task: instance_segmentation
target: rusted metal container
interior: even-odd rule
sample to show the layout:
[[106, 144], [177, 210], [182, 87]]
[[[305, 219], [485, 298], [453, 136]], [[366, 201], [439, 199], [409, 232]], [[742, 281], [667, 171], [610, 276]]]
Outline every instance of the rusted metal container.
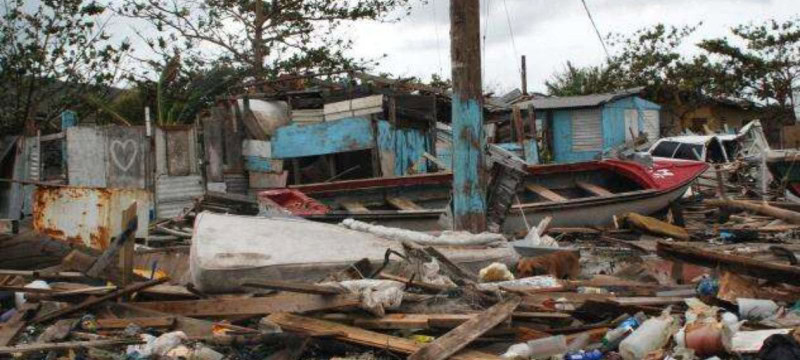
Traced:
[[38, 187], [34, 193], [33, 208], [33, 224], [36, 231], [72, 244], [103, 250], [107, 248], [112, 237], [116, 236], [122, 232], [122, 213], [133, 201], [137, 202], [138, 227], [135, 237], [146, 238], [152, 204], [151, 195], [148, 191], [140, 189], [122, 189], [67, 187]]

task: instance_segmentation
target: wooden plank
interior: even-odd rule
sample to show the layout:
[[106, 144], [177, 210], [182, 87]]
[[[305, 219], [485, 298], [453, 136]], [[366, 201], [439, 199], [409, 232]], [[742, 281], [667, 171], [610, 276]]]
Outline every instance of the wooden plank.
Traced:
[[442, 328], [454, 328], [478, 315], [476, 314], [390, 314], [383, 317], [375, 319], [355, 319], [354, 326], [367, 329], [419, 329]]
[[[301, 332], [312, 336], [323, 333], [333, 334], [333, 338], [342, 341], [408, 354], [413, 353], [421, 349], [421, 345], [413, 340], [384, 334], [333, 322], [284, 313], [271, 314], [267, 319], [277, 324], [285, 331]], [[498, 357], [490, 354], [469, 350], [463, 350], [450, 358], [457, 360], [486, 359], [501, 359]]]
[[362, 116], [383, 112], [383, 95], [372, 95], [374, 96], [369, 96], [332, 103], [325, 104], [323, 110], [325, 122], [349, 117]]
[[404, 197], [400, 197], [390, 196], [386, 198], [386, 202], [400, 210], [424, 210], [425, 208], [415, 203], [411, 200]]
[[241, 285], [247, 287], [252, 287], [264, 289], [269, 289], [308, 294], [325, 295], [332, 295], [343, 294], [348, 292], [346, 289], [338, 287], [305, 283], [274, 280], [265, 280], [247, 280]]
[[243, 169], [242, 146], [242, 141], [245, 137], [245, 133], [241, 118], [241, 112], [237, 102], [233, 102], [228, 109], [226, 116], [223, 123], [224, 143], [224, 163], [223, 172], [238, 172]]
[[192, 158], [192, 150], [194, 138], [193, 129], [190, 127], [176, 127], [174, 128], [162, 128], [166, 141], [166, 159], [167, 171], [169, 176], [187, 176], [194, 173], [193, 169], [195, 165]]
[[294, 312], [299, 313], [311, 311], [346, 308], [354, 307], [360, 304], [359, 296], [352, 294], [329, 296], [293, 293], [282, 293], [271, 296], [263, 297], [213, 299], [201, 300], [168, 301], [152, 302], [137, 302], [136, 307], [167, 313], [195, 317], [253, 316], [281, 312]]
[[800, 267], [771, 262], [766, 262], [748, 257], [732, 255], [700, 249], [694, 247], [663, 242], [658, 242], [657, 253], [660, 257], [711, 268], [724, 270], [740, 274], [787, 284], [800, 285]]
[[112, 339], [110, 340], [74, 341], [72, 342], [50, 343], [38, 343], [21, 345], [8, 347], [8, 346], [0, 347], [0, 355], [35, 352], [42, 351], [62, 350], [71, 349], [82, 348], [105, 347], [125, 345], [138, 344], [144, 343], [144, 341], [139, 339]]
[[670, 297], [619, 297], [609, 300], [615, 303], [624, 306], [663, 306], [673, 304], [679, 304], [684, 302], [686, 298], [692, 297], [694, 296], [681, 297], [683, 296], [674, 296]]
[[4, 323], [0, 324], [0, 346], [7, 346], [28, 323], [25, 319], [29, 314], [38, 310], [40, 304], [34, 304], [26, 303], [20, 310]]
[[135, 324], [143, 328], [170, 328], [174, 326], [176, 321], [175, 317], [169, 316], [165, 317], [142, 317], [132, 318], [110, 319], [97, 319], [97, 327], [101, 330], [112, 330], [125, 329], [130, 324]]
[[16, 270], [0, 269], [0, 276], [22, 276], [45, 279], [68, 279], [83, 278], [85, 277], [84, 273], [73, 271], [51, 272], [43, 270], [28, 271], [24, 270]]
[[207, 181], [212, 182], [224, 182], [223, 171], [224, 156], [223, 135], [224, 109], [217, 107], [211, 108], [211, 116], [203, 118], [203, 135], [205, 150], [205, 155], [206, 159], [205, 166]]
[[65, 316], [88, 308], [105, 301], [114, 299], [146, 288], [152, 286], [169, 281], [169, 278], [166, 277], [161, 279], [156, 279], [145, 282], [133, 284], [127, 287], [102, 296], [89, 298], [78, 304], [74, 305], [39, 316], [33, 319], [31, 323], [39, 323]]
[[610, 196], [614, 195], [612, 192], [598, 185], [586, 182], [580, 181], [576, 181], [576, 186], [579, 188], [597, 196]]
[[[109, 271], [108, 269], [114, 262], [117, 258], [117, 255], [129, 240], [133, 238], [138, 227], [137, 205], [134, 201], [127, 209], [123, 211], [121, 224], [125, 224], [122, 234], [117, 235], [115, 239], [94, 263], [86, 272], [89, 277], [100, 278]], [[130, 273], [126, 275], [123, 268], [122, 276], [119, 277], [119, 284], [124, 284], [126, 280], [130, 282]], [[116, 269], [110, 270], [115, 271]]]
[[541, 197], [550, 201], [559, 202], [566, 201], [568, 199], [540, 185], [536, 184], [526, 184], [525, 186], [527, 190], [536, 194]]
[[[61, 267], [68, 270], [75, 270], [83, 272], [87, 272], [97, 261], [97, 258], [83, 253], [77, 250], [74, 250], [62, 259]], [[98, 273], [96, 278], [107, 280], [117, 284], [121, 281], [120, 277], [121, 271], [117, 266], [112, 270]], [[88, 276], [82, 273], [76, 273], [80, 275], [74, 277], [86, 277]], [[137, 279], [143, 281], [147, 279], [137, 276]], [[73, 273], [64, 273], [68, 275]]]
[[493, 306], [482, 313], [465, 322], [459, 326], [413, 353], [408, 359], [411, 360], [444, 360], [470, 344], [470, 343], [508, 318], [521, 301], [521, 297], [513, 296]]
[[348, 211], [352, 213], [368, 213], [369, 209], [362, 203], [357, 201], [346, 201], [342, 200], [337, 202], [342, 206]]
[[[135, 245], [135, 230], [138, 225], [137, 208], [137, 204], [135, 201], [122, 213], [122, 224], [125, 224], [125, 230], [119, 237], [123, 243], [120, 255], [120, 266], [122, 270], [121, 275], [121, 286], [128, 286], [133, 280], [134, 275], [133, 268]], [[129, 296], [124, 296], [120, 299], [125, 299]]]
[[[175, 317], [176, 323], [174, 330], [182, 331], [190, 337], [208, 336], [213, 333], [215, 327], [215, 323], [210, 321], [192, 318], [179, 315], [164, 313], [141, 308], [133, 305], [138, 303], [106, 303], [107, 307], [115, 316], [124, 317]], [[243, 327], [241, 331], [233, 325], [225, 325], [230, 328], [237, 331], [237, 333], [242, 333], [248, 329]]]

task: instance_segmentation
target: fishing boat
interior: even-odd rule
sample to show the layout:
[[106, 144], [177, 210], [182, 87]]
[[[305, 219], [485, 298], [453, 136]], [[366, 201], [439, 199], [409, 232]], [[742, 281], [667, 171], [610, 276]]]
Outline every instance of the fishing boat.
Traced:
[[[514, 233], [523, 231], [548, 216], [552, 216], [551, 227], [578, 227], [606, 225], [612, 222], [614, 215], [630, 212], [648, 215], [663, 209], [681, 196], [695, 179], [710, 166], [705, 162], [669, 159], [659, 159], [650, 168], [635, 162], [616, 160], [606, 160], [566, 164], [528, 166], [521, 188], [502, 225], [503, 233]], [[303, 216], [309, 219], [328, 222], [336, 222], [348, 218], [391, 226], [422, 231], [442, 230], [446, 228], [440, 219], [450, 199], [452, 173], [436, 173], [392, 178], [375, 178], [293, 186], [291, 187], [328, 206], [332, 210], [324, 214]]]

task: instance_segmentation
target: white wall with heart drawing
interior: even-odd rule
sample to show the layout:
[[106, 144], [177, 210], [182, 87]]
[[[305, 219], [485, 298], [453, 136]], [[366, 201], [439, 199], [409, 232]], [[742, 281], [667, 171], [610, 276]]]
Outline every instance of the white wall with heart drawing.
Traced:
[[133, 188], [142, 189], [146, 188], [147, 161], [149, 157], [150, 149], [143, 127], [132, 127], [108, 126], [106, 127], [74, 127], [67, 130], [67, 157], [68, 179], [70, 185], [106, 188]]

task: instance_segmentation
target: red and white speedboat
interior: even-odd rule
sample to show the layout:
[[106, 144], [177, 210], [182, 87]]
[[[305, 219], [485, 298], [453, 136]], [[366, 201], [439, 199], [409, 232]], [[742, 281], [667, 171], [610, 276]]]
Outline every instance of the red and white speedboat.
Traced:
[[[528, 224], [536, 224], [546, 216], [553, 216], [551, 227], [574, 227], [597, 226], [611, 223], [614, 215], [631, 212], [647, 215], [663, 209], [681, 196], [695, 179], [710, 166], [703, 162], [681, 160], [657, 159], [651, 168], [631, 161], [609, 160], [564, 164], [530, 166], [518, 195], [519, 201], [509, 210], [502, 229], [507, 233], [526, 230], [524, 215]], [[449, 199], [452, 177], [449, 172], [392, 178], [378, 178], [292, 186], [333, 209], [326, 214], [305, 216], [306, 218], [324, 221], [339, 221], [347, 217], [386, 225], [425, 231], [441, 230], [438, 220]]]

